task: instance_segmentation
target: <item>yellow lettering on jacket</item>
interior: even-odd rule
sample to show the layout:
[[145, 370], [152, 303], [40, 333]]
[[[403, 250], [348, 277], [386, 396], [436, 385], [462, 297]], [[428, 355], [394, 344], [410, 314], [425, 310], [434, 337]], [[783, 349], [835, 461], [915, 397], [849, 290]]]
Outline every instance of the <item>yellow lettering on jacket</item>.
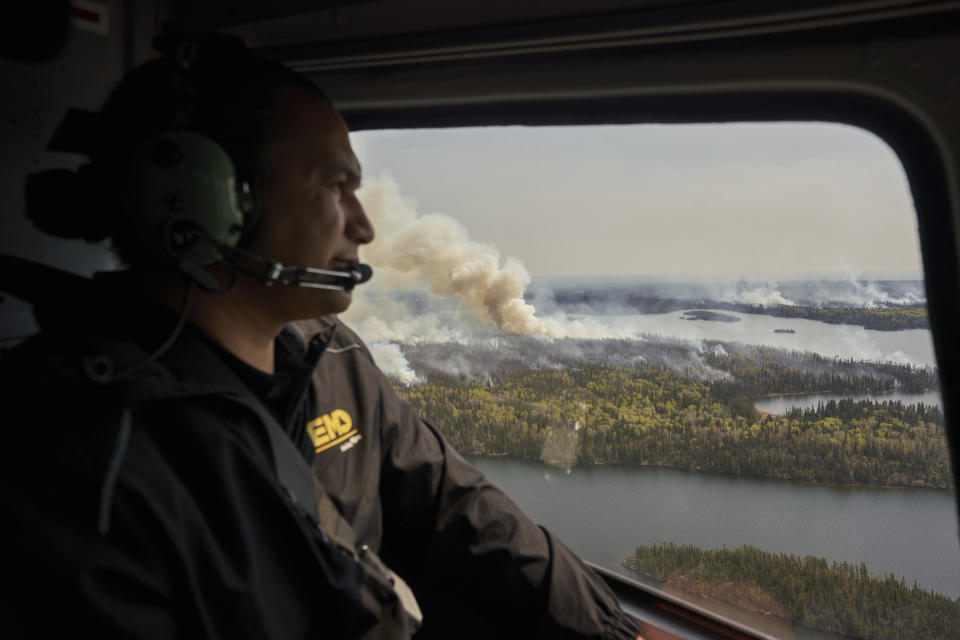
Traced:
[[321, 415], [307, 424], [307, 430], [313, 441], [317, 453], [321, 452], [342, 442], [357, 434], [357, 429], [353, 428], [353, 421], [349, 413], [341, 409], [337, 409], [327, 414]]

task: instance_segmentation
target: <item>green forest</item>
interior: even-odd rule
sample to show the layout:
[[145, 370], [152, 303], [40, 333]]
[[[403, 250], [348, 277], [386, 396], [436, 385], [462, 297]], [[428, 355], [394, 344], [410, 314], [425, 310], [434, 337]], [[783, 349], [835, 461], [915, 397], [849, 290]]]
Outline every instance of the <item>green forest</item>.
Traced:
[[694, 546], [668, 544], [641, 546], [623, 561], [624, 566], [638, 574], [664, 582], [667, 589], [679, 589], [703, 596], [726, 601], [748, 610], [786, 617], [802, 625], [858, 637], [885, 639], [952, 639], [960, 637], [960, 601], [906, 584], [892, 575], [885, 577], [870, 575], [864, 564], [832, 563], [821, 557], [766, 552], [748, 545], [736, 549], [704, 550]]
[[770, 306], [735, 303], [711, 302], [697, 304], [698, 307], [705, 306], [712, 308], [785, 318], [798, 318], [819, 321], [831, 324], [859, 325], [867, 329], [883, 331], [897, 331], [909, 329], [930, 329], [927, 306], [915, 305], [889, 305], [878, 307], [856, 307], [840, 305], [826, 306], [786, 305], [776, 305]]
[[895, 402], [845, 401], [828, 403], [815, 410], [781, 416], [761, 414], [754, 409], [752, 396], [788, 391], [821, 392], [880, 392], [895, 389], [930, 389], [937, 383], [935, 370], [886, 364], [864, 376], [855, 376], [856, 364], [828, 360], [793, 366], [782, 352], [764, 357], [762, 350], [749, 357], [712, 348], [702, 358], [719, 373], [710, 379], [697, 379], [660, 364], [640, 363], [634, 366], [587, 364], [566, 368], [513, 370], [498, 376], [471, 379], [431, 372], [423, 383], [400, 388], [402, 393], [460, 452], [483, 455], [508, 455], [569, 468], [575, 465], [621, 463], [840, 484], [895, 485], [944, 488], [951, 486], [943, 417], [939, 408]]
[[849, 359], [831, 358], [808, 352], [798, 353], [762, 346], [754, 346], [747, 350], [738, 351], [732, 348], [724, 348], [723, 343], [707, 341], [702, 357], [706, 364], [729, 374], [723, 385], [729, 394], [752, 396], [775, 394], [827, 392], [831, 393], [874, 394], [895, 391], [910, 393], [921, 393], [938, 387], [938, 377], [936, 369], [883, 362], [866, 363]]
[[823, 307], [780, 305], [775, 307], [764, 307], [748, 312], [761, 313], [777, 317], [810, 319], [832, 324], [843, 324], [860, 325], [867, 329], [886, 331], [896, 331], [908, 329], [929, 329], [928, 313], [925, 306], [893, 306], [873, 308]]
[[883, 331], [897, 331], [911, 329], [929, 329], [928, 309], [924, 305], [888, 305], [880, 307], [782, 305], [769, 306], [738, 303], [707, 303], [712, 308], [785, 318], [798, 318], [819, 321], [831, 324], [859, 325], [867, 329]]

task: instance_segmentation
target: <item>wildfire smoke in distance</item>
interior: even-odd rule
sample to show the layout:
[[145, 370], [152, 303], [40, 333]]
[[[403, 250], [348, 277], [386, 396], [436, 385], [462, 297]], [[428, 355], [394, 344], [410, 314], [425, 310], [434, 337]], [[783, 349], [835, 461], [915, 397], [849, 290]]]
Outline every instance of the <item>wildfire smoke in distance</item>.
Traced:
[[377, 240], [363, 250], [366, 261], [375, 268], [380, 284], [408, 285], [415, 281], [426, 283], [432, 293], [442, 296], [458, 296], [492, 326], [509, 333], [527, 335], [550, 335], [550, 331], [535, 315], [535, 308], [524, 300], [523, 294], [531, 279], [523, 263], [513, 257], [502, 260], [497, 247], [472, 240], [463, 224], [446, 215], [437, 213], [419, 215], [414, 201], [403, 198], [396, 182], [386, 173], [364, 185], [359, 196], [377, 232]]

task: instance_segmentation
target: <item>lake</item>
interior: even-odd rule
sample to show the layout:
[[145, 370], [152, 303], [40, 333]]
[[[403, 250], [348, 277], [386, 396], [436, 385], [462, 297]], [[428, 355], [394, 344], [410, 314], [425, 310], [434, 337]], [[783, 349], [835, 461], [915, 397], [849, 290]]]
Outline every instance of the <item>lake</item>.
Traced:
[[943, 408], [942, 399], [940, 391], [929, 391], [924, 393], [903, 393], [897, 392], [881, 394], [865, 394], [861, 395], [839, 394], [814, 394], [773, 396], [755, 399], [754, 404], [756, 409], [768, 413], [783, 415], [793, 408], [805, 409], [810, 408], [816, 408], [821, 402], [825, 403], [831, 400], [839, 400], [849, 398], [856, 400], [869, 400], [877, 402], [892, 402], [899, 401], [905, 404], [921, 404]]
[[[814, 320], [779, 318], [772, 316], [725, 311], [718, 312], [738, 318], [739, 322], [725, 322], [683, 319], [683, 311], [662, 314], [594, 315], [582, 315], [546, 316], [543, 322], [555, 331], [572, 337], [623, 337], [651, 335], [690, 340], [717, 340], [769, 346], [798, 351], [810, 351], [832, 358], [883, 361], [926, 366], [936, 365], [931, 334], [927, 328], [898, 331], [876, 331], [853, 325], [830, 324]], [[794, 334], [773, 333], [780, 328], [794, 329]]]
[[749, 544], [767, 551], [820, 556], [831, 561], [864, 562], [871, 574], [903, 576], [906, 582], [956, 598], [960, 596], [960, 549], [955, 498], [951, 490], [825, 486], [783, 480], [716, 475], [677, 470], [614, 465], [576, 468], [570, 473], [538, 463], [503, 457], [470, 457], [471, 461], [520, 505], [536, 521], [549, 528], [585, 559], [632, 577], [619, 563], [639, 545], [671, 541], [711, 549]]

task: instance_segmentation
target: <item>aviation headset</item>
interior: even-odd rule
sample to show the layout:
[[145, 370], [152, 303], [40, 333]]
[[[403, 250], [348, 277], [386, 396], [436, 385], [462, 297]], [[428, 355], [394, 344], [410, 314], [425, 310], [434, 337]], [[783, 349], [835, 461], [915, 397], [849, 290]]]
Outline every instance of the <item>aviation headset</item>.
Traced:
[[172, 67], [177, 101], [175, 127], [151, 136], [135, 149], [130, 162], [127, 197], [124, 204], [138, 240], [162, 259], [175, 265], [204, 289], [219, 290], [218, 282], [204, 269], [225, 259], [236, 269], [261, 280], [268, 285], [278, 284], [336, 290], [349, 290], [373, 276], [368, 265], [353, 265], [342, 270], [329, 270], [306, 266], [286, 265], [247, 252], [241, 247], [260, 218], [255, 176], [240, 176], [237, 164], [224, 147], [205, 133], [195, 120], [196, 98], [205, 75], [231, 71], [227, 67], [234, 64], [241, 69], [252, 60], [239, 38], [215, 34], [199, 39], [186, 39], [162, 32], [153, 43]]
[[[242, 85], [246, 72], [282, 73], [250, 55], [239, 37], [216, 34], [190, 39], [165, 31], [153, 40], [163, 59], [152, 64], [167, 65], [161, 76], [139, 77], [141, 83], [172, 82], [174, 121], [163, 131], [148, 133], [128, 157], [95, 160], [76, 171], [57, 169], [27, 176], [27, 214], [40, 229], [57, 236], [95, 241], [125, 232], [160, 261], [174, 266], [207, 291], [224, 290], [205, 268], [223, 261], [268, 285], [286, 285], [346, 291], [370, 279], [373, 270], [363, 263], [336, 270], [286, 264], [248, 252], [242, 247], [260, 220], [255, 172], [239, 162], [205, 130], [214, 114], [205, 113], [206, 125], [198, 117], [200, 92], [216, 91], [223, 76], [229, 77], [230, 91], [247, 91]], [[91, 155], [95, 149], [104, 149], [98, 136], [130, 135], [125, 131], [110, 134], [110, 117], [71, 110], [55, 134], [49, 149]], [[123, 175], [126, 189], [120, 201], [104, 203], [107, 215], [91, 218], [75, 215], [76, 202], [103, 202], [105, 193], [115, 193], [115, 185], [106, 182], [104, 164], [113, 168], [112, 175]], [[289, 82], [324, 95], [307, 81], [289, 71]], [[134, 130], [141, 122], [140, 114], [121, 113], [121, 117], [133, 118]]]
[[197, 93], [202, 74], [215, 73], [208, 67], [232, 63], [243, 64], [246, 53], [240, 40], [223, 36], [209, 36], [202, 40], [187, 40], [163, 32], [154, 39], [154, 44], [171, 70], [176, 99], [174, 127], [152, 135], [137, 146], [130, 157], [126, 194], [123, 202], [124, 212], [138, 241], [161, 259], [176, 266], [204, 288], [217, 289], [216, 283], [203, 268], [220, 262], [246, 238], [258, 219], [253, 178], [240, 178], [235, 162], [228, 151], [199, 127], [195, 119]]

